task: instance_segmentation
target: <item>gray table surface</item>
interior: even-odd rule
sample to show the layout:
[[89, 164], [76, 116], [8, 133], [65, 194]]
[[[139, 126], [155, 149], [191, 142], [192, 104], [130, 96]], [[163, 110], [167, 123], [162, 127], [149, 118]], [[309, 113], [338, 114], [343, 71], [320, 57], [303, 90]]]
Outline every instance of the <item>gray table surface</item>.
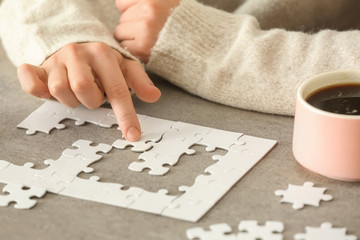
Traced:
[[[360, 238], [360, 183], [349, 183], [326, 178], [305, 169], [296, 162], [292, 154], [291, 147], [293, 124], [293, 118], [259, 113], [237, 109], [210, 102], [187, 93], [156, 76], [151, 76], [162, 91], [162, 99], [154, 104], [148, 104], [134, 98], [134, 103], [138, 113], [165, 119], [180, 121], [232, 131], [240, 132], [259, 137], [274, 139], [278, 141], [278, 145], [240, 181], [197, 223], [193, 223], [83, 200], [47, 193], [44, 198], [38, 199], [38, 203], [32, 210], [18, 210], [12, 206], [0, 207], [0, 239], [150, 239], [186, 239], [186, 229], [196, 227], [207, 227], [212, 224], [226, 222], [236, 230], [239, 222], [243, 220], [256, 220], [262, 224], [268, 220], [284, 221], [285, 226], [284, 239], [293, 239], [293, 234], [305, 232], [305, 226], [319, 226], [323, 222], [330, 222], [337, 227], [346, 227], [349, 234], [353, 234]], [[17, 129], [16, 125], [43, 103], [22, 91], [16, 76], [16, 70], [6, 57], [3, 49], [0, 48], [0, 158], [19, 165], [29, 162], [35, 162], [35, 168], [45, 168], [43, 161], [47, 159], [57, 159], [63, 150], [70, 147], [77, 139], [86, 139], [99, 143], [111, 143], [120, 136], [116, 128], [106, 129], [89, 124], [82, 126], [75, 126], [74, 121], [66, 120], [66, 129], [52, 131], [50, 135], [39, 133], [28, 137], [23, 129]], [[213, 153], [207, 153], [202, 146], [194, 146], [197, 152], [195, 156], [184, 156], [168, 174], [162, 177], [150, 176], [147, 172], [135, 173], [127, 169], [128, 164], [137, 158], [137, 154], [130, 151], [113, 151], [105, 156], [104, 159], [92, 165], [95, 169], [95, 174], [101, 177], [101, 181], [121, 183], [126, 186], [138, 186], [150, 191], [166, 188], [173, 194], [179, 193], [177, 188], [181, 185], [191, 185], [196, 176], [203, 172], [206, 167], [212, 164], [211, 154], [224, 154], [220, 150]], [[276, 189], [286, 189], [288, 184], [302, 185], [305, 181], [312, 181], [318, 186], [327, 188], [326, 192], [335, 198], [329, 202], [322, 201], [319, 208], [308, 206], [301, 210], [293, 210], [291, 204], [280, 203], [281, 197], [273, 195]], [[78, 176], [89, 178], [88, 174], [81, 174]]]

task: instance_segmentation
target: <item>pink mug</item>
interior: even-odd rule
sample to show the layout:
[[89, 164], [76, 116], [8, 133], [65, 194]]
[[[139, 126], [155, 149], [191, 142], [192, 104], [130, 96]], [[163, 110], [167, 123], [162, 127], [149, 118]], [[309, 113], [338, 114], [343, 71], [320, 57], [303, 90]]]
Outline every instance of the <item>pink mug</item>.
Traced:
[[322, 74], [311, 78], [304, 82], [298, 89], [297, 96], [293, 137], [293, 153], [295, 158], [301, 165], [310, 170], [333, 179], [349, 181], [360, 181], [360, 115], [350, 115], [328, 112], [315, 107], [311, 105], [307, 102], [307, 98], [315, 92], [317, 92], [321, 89], [333, 86], [345, 84], [360, 84], [360, 72], [356, 71], [336, 71]]

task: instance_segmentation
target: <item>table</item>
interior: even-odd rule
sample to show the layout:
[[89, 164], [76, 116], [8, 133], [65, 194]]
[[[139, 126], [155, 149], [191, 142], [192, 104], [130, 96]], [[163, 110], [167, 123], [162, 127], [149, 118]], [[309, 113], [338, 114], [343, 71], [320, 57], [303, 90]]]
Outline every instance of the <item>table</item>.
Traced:
[[[283, 221], [285, 225], [284, 239], [293, 239], [293, 234], [305, 232], [305, 226], [319, 227], [322, 222], [330, 222], [336, 227], [346, 227], [349, 234], [353, 234], [360, 238], [360, 184], [332, 180], [306, 170], [295, 161], [291, 149], [293, 125], [293, 118], [242, 110], [214, 103], [192, 95], [172, 85], [155, 75], [150, 76], [162, 92], [162, 97], [157, 103], [147, 104], [134, 97], [134, 104], [138, 113], [160, 118], [196, 124], [226, 130], [244, 133], [248, 135], [278, 140], [278, 145], [241, 180], [197, 223], [193, 223], [83, 200], [48, 193], [42, 198], [38, 199], [38, 204], [32, 210], [18, 210], [12, 206], [0, 207], [0, 239], [122, 239], [187, 239], [185, 233], [187, 228], [200, 227], [208, 228], [210, 224], [227, 223], [236, 231], [240, 220], [256, 220], [261, 224], [269, 220]], [[86, 139], [99, 143], [110, 143], [120, 135], [116, 128], [106, 129], [90, 124], [75, 126], [74, 121], [67, 120], [63, 123], [67, 126], [65, 130], [53, 130], [49, 135], [38, 133], [32, 136], [26, 135], [24, 130], [15, 127], [43, 102], [23, 92], [18, 82], [15, 69], [6, 57], [3, 49], [0, 48], [0, 77], [1, 81], [0, 96], [0, 159], [6, 160], [18, 165], [22, 165], [27, 162], [35, 162], [35, 168], [45, 168], [44, 160], [58, 158], [63, 150], [70, 147], [72, 143], [79, 139]], [[194, 178], [212, 164], [211, 155], [225, 153], [219, 150], [209, 154], [200, 146], [195, 146], [196, 157], [183, 156], [175, 167], [166, 175], [162, 177], [150, 176], [147, 172], [137, 173], [129, 171], [126, 167], [138, 156], [129, 150], [111, 152], [102, 160], [92, 165], [95, 169], [95, 174], [101, 177], [102, 181], [119, 182], [127, 186], [138, 186], [150, 191], [156, 191], [162, 188], [168, 189], [170, 193], [176, 193], [179, 185], [192, 185]], [[326, 192], [335, 198], [329, 202], [321, 202], [319, 208], [307, 206], [301, 210], [294, 210], [290, 204], [280, 203], [281, 197], [274, 195], [274, 190], [287, 189], [288, 184], [301, 185], [307, 181], [314, 182], [316, 186], [328, 188]], [[91, 175], [83, 173], [78, 176], [87, 178]]]

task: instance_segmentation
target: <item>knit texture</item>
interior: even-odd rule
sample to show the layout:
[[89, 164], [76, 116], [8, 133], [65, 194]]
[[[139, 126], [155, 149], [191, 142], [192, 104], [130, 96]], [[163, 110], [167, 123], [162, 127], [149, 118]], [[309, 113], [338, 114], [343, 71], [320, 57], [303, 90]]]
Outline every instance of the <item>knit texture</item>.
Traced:
[[119, 14], [112, 0], [105, 1], [97, 0], [88, 1], [86, 0], [63, 0], [59, 1], [55, 0], [2, 0], [0, 8], [0, 36], [6, 52], [11, 61], [17, 66], [23, 63], [27, 63], [35, 65], [39, 65], [48, 57], [65, 45], [70, 43], [93, 42], [97, 41], [106, 43], [126, 56], [135, 59], [129, 52], [121, 48], [118, 43], [113, 37], [113, 29], [118, 21]]
[[[251, 7], [247, 2], [236, 10], [237, 14], [225, 12], [199, 3], [193, 0], [183, 0], [180, 6], [176, 8], [160, 34], [147, 65], [147, 69], [167, 79], [176, 85], [194, 94], [209, 100], [240, 108], [275, 114], [293, 115], [295, 107], [295, 97], [298, 86], [306, 79], [316, 74], [328, 71], [360, 68], [360, 34], [359, 30], [338, 31], [326, 29], [313, 33], [285, 30], [295, 28], [291, 23], [285, 22], [277, 28], [262, 18], [262, 24], [252, 15], [244, 14], [245, 10], [258, 13], [262, 6], [277, 3], [279, 8], [284, 5], [291, 9], [292, 0], [283, 1], [265, 1], [255, 0]], [[308, 10], [309, 17], [313, 18], [312, 6], [309, 1], [307, 8], [302, 7], [304, 22], [303, 26], [308, 25], [306, 15]], [[268, 19], [274, 23], [281, 22], [282, 12], [272, 13], [270, 17], [277, 17], [276, 21]], [[329, 17], [317, 17], [318, 21], [324, 24], [324, 20]], [[332, 11], [336, 12], [341, 2], [335, 1], [338, 3]], [[267, 30], [261, 29], [261, 25], [267, 25]], [[269, 6], [272, 10], [276, 10], [276, 6]], [[319, 1], [325, 4], [329, 1]], [[294, 21], [300, 21], [295, 16]], [[317, 29], [315, 24], [312, 29]]]

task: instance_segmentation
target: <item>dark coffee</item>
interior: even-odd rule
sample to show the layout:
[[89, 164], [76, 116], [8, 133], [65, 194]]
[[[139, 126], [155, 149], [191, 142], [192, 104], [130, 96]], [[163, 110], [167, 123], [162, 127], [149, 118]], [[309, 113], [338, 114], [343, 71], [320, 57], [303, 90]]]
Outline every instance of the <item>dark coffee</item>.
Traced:
[[344, 85], [335, 85], [330, 87], [326, 87], [319, 90], [313, 93], [306, 99], [308, 103], [317, 108], [330, 112], [339, 114], [354, 115], [360, 115], [360, 84], [348, 84]]

